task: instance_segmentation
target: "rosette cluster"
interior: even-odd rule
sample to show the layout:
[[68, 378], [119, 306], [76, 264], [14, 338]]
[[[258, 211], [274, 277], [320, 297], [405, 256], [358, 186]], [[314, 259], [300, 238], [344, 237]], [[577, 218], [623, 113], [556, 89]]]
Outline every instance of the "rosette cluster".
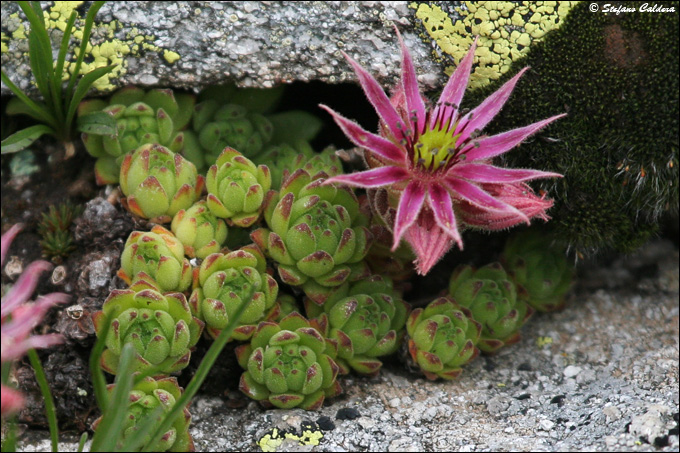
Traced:
[[349, 188], [324, 185], [325, 178], [314, 179], [304, 170], [298, 169], [283, 183], [280, 193], [270, 192], [265, 204], [265, 219], [269, 228], [261, 228], [252, 233], [251, 239], [277, 263], [279, 276], [284, 283], [294, 286], [301, 286], [308, 297], [320, 304], [327, 299], [333, 288], [339, 286], [352, 277], [362, 277], [367, 275], [367, 268], [363, 260], [372, 242], [372, 235], [364, 224], [366, 219], [360, 214], [358, 200]]

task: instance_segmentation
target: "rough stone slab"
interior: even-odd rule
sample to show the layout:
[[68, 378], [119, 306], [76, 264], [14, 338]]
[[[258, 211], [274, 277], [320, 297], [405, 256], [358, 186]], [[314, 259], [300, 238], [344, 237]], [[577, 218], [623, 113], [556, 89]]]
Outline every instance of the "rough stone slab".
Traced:
[[[128, 84], [195, 89], [208, 85], [229, 82], [245, 87], [271, 87], [282, 83], [317, 80], [332, 83], [356, 80], [354, 74], [340, 52], [345, 52], [365, 66], [381, 83], [390, 84], [398, 79], [400, 67], [400, 51], [392, 24], [398, 25], [412, 54], [422, 83], [431, 89], [446, 79], [440, 67], [428, 57], [430, 51], [413, 29], [416, 19], [407, 2], [272, 2], [268, 1], [222, 2], [141, 2], [132, 1], [106, 3], [97, 15], [92, 40], [97, 43], [109, 42], [118, 49], [134, 46], [136, 38], [142, 45], [155, 50], [140, 50], [136, 56], [131, 54], [123, 58], [126, 73], [113, 82], [119, 87]], [[29, 70], [27, 54], [27, 40], [11, 39], [7, 43], [9, 51], [2, 54], [2, 67], [23, 90], [29, 87]], [[10, 16], [18, 7], [10, 2], [2, 2], [2, 31], [11, 37], [21, 22]], [[122, 26], [115, 33], [115, 38], [107, 38], [105, 25], [113, 23]], [[10, 91], [2, 84], [2, 96]], [[171, 63], [177, 53], [179, 59]]]
[[[344, 379], [345, 395], [330, 402], [317, 413], [298, 410], [264, 410], [254, 402], [241, 409], [230, 409], [223, 399], [199, 397], [192, 403], [192, 431], [198, 451], [272, 451], [376, 451], [678, 451], [678, 249], [668, 241], [650, 243], [633, 257], [620, 258], [607, 266], [585, 269], [566, 309], [560, 313], [537, 315], [523, 328], [523, 340], [490, 356], [479, 358], [467, 366], [460, 378], [452, 382], [430, 382], [409, 373], [401, 365], [391, 364], [375, 379], [352, 376]], [[23, 444], [23, 451], [48, 451], [48, 442]], [[284, 439], [287, 431], [293, 438]]]

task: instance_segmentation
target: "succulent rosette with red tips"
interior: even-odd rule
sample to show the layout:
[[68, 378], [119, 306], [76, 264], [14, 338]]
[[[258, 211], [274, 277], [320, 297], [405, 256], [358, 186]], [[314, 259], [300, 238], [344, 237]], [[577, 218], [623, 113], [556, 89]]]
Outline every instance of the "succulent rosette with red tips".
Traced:
[[218, 158], [215, 164], [210, 167], [207, 174], [206, 183], [208, 194], [206, 203], [208, 207], [215, 216], [226, 219], [229, 224], [244, 227], [252, 226], [260, 217], [265, 196], [271, 187], [271, 178], [269, 170], [265, 164], [257, 166], [250, 160], [232, 148], [225, 148]]
[[186, 210], [182, 209], [174, 216], [171, 225], [171, 229], [179, 241], [183, 244], [185, 253], [190, 258], [196, 258], [204, 259], [210, 254], [219, 252], [227, 237], [228, 233], [228, 229], [224, 221], [216, 217], [207, 207], [204, 201], [199, 201]]
[[231, 337], [238, 340], [247, 341], [255, 330], [258, 323], [264, 320], [267, 314], [275, 305], [278, 293], [278, 285], [272, 276], [267, 273], [265, 258], [256, 246], [247, 246], [238, 250], [224, 254], [218, 253], [209, 255], [202, 263], [189, 302], [194, 314], [206, 322], [206, 330], [213, 339], [229, 324], [244, 302], [247, 304]]
[[239, 364], [246, 370], [241, 377], [239, 387], [242, 392], [266, 406], [288, 409], [298, 407], [308, 410], [316, 410], [320, 408], [325, 398], [338, 395], [342, 390], [337, 380], [339, 368], [333, 358], [336, 354], [335, 343], [324, 338], [319, 331], [312, 327], [309, 322], [298, 313], [292, 313], [278, 323], [268, 322], [260, 323], [249, 344], [238, 347], [236, 351]]
[[124, 195], [123, 204], [131, 212], [140, 217], [154, 220], [158, 223], [169, 223], [174, 215], [180, 210], [189, 208], [202, 194], [204, 183], [203, 175], [198, 175], [195, 166], [183, 157], [158, 144], [148, 144], [140, 147], [133, 153], [126, 155], [121, 166], [120, 179], [120, 186]]
[[408, 335], [408, 350], [411, 358], [429, 380], [440, 378], [450, 380], [460, 375], [462, 371], [461, 366], [473, 359], [480, 353], [477, 347], [481, 332], [481, 325], [471, 317], [469, 311], [460, 308], [449, 298], [443, 297], [435, 300], [426, 307], [413, 310], [406, 324]]
[[261, 228], [252, 233], [252, 240], [277, 263], [279, 276], [284, 283], [294, 286], [301, 286], [307, 296], [320, 304], [329, 296], [333, 289], [349, 279], [357, 279], [369, 275], [367, 266], [363, 261], [372, 242], [372, 236], [366, 225], [369, 219], [360, 213], [358, 200], [350, 188], [324, 185], [324, 174], [319, 174], [320, 178], [313, 180], [307, 171], [298, 169], [283, 183], [280, 193], [270, 192], [265, 203], [265, 219], [269, 228]]
[[100, 311], [92, 314], [96, 333], [99, 337], [104, 331], [106, 322], [110, 325], [105, 341], [107, 346], [101, 357], [101, 365], [104, 370], [112, 374], [117, 374], [121, 353], [124, 345], [131, 342], [136, 352], [134, 370], [143, 371], [155, 366], [158, 374], [170, 374], [181, 370], [189, 364], [191, 349], [196, 345], [205, 324], [192, 315], [189, 305], [184, 295], [180, 293], [162, 293], [159, 287], [149, 280], [138, 279], [129, 289], [112, 291]]
[[184, 292], [191, 286], [192, 278], [192, 269], [190, 263], [184, 256], [184, 248], [182, 244], [171, 232], [159, 225], [155, 225], [150, 232], [133, 231], [128, 238], [121, 256], [121, 268], [118, 273], [119, 277], [130, 286], [139, 277], [152, 281], [164, 292], [173, 291]]
[[469, 310], [473, 318], [482, 325], [482, 332], [478, 346], [483, 352], [492, 352], [503, 346], [517, 342], [519, 338], [519, 329], [535, 311], [525, 302], [517, 299], [517, 292], [514, 284], [510, 279], [500, 263], [496, 262], [477, 269], [471, 266], [463, 265], [456, 268], [451, 277], [449, 285], [449, 295], [460, 306]]

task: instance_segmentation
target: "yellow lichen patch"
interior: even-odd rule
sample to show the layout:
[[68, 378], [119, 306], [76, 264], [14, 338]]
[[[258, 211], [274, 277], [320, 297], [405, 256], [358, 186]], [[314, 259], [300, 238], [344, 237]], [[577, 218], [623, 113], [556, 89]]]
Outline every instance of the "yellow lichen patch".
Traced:
[[[97, 68], [114, 65], [115, 69], [98, 79], [92, 86], [98, 90], [105, 92], [113, 90], [117, 88], [112, 81], [127, 73], [127, 56], [141, 56], [142, 51], [161, 53], [167, 62], [173, 65], [181, 56], [176, 52], [162, 48], [153, 44], [155, 36], [141, 34], [136, 27], [127, 32], [124, 38], [119, 37], [122, 24], [115, 20], [110, 23], [99, 23], [95, 21], [93, 25], [90, 40], [86, 48], [86, 57], [80, 68], [80, 74], [85, 74]], [[52, 7], [43, 12], [45, 23], [48, 30], [60, 30], [64, 32], [72, 12], [78, 13], [78, 8], [85, 2], [81, 1], [56, 1]], [[65, 70], [64, 80], [68, 80], [72, 76], [75, 69], [73, 62], [77, 56], [82, 38], [84, 25], [84, 17], [78, 16], [72, 30], [72, 36], [75, 40], [72, 57], [68, 57], [64, 64]], [[12, 33], [11, 38], [2, 33], [2, 53], [8, 53], [13, 47], [11, 41], [16, 40], [23, 40], [27, 39], [25, 27], [21, 22]], [[15, 13], [9, 16], [19, 18], [19, 14]]]
[[476, 36], [479, 36], [474, 69], [470, 79], [470, 88], [483, 87], [509, 70], [512, 62], [521, 58], [527, 53], [532, 44], [541, 40], [547, 32], [560, 26], [568, 12], [577, 1], [539, 1], [535, 2], [525, 1], [515, 2], [493, 1], [465, 1], [463, 6], [455, 9], [462, 18], [455, 21], [437, 4], [415, 3], [408, 5], [416, 10], [416, 16], [421, 22], [425, 30], [423, 37], [434, 42], [436, 46], [434, 53], [436, 61], [454, 63], [446, 68], [446, 73], [450, 75], [466, 53]]
[[323, 433], [313, 426], [307, 426], [303, 425], [301, 435], [285, 431], [281, 431], [277, 428], [274, 428], [260, 439], [257, 443], [263, 452], [275, 452], [281, 445], [284, 441], [289, 440], [297, 442], [301, 446], [309, 445], [316, 446], [320, 444], [320, 441], [323, 437]]
[[175, 63], [176, 61], [180, 59], [180, 55], [178, 53], [166, 50], [165, 50], [163, 54], [164, 57], [167, 62], [171, 64]]
[[553, 341], [552, 337], [544, 336], [546, 337], [539, 337], [536, 339], [536, 343], [539, 348], [542, 348], [553, 343]]

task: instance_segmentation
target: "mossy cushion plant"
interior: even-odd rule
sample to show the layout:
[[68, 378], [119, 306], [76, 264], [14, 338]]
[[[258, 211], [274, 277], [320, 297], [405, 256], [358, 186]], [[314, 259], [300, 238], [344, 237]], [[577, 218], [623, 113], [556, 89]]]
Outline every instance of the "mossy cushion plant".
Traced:
[[532, 45], [527, 57], [517, 61], [499, 82], [485, 89], [473, 91], [468, 96], [470, 107], [526, 65], [532, 68], [525, 74], [526, 82], [519, 84], [507, 106], [490, 126], [491, 133], [541, 119], [546, 115], [568, 111], [568, 115], [531, 143], [520, 147], [507, 157], [508, 164], [530, 166], [563, 173], [565, 178], [542, 182], [534, 187], [550, 192], [556, 206], [549, 212], [556, 234], [572, 250], [582, 255], [609, 250], [629, 252], [640, 246], [656, 231], [663, 216], [678, 214], [680, 180], [678, 171], [679, 129], [679, 44], [678, 31], [680, 16], [676, 13], [631, 13], [615, 14], [591, 13], [588, 2], [580, 2], [575, 5], [559, 29], [547, 34], [543, 42]]

